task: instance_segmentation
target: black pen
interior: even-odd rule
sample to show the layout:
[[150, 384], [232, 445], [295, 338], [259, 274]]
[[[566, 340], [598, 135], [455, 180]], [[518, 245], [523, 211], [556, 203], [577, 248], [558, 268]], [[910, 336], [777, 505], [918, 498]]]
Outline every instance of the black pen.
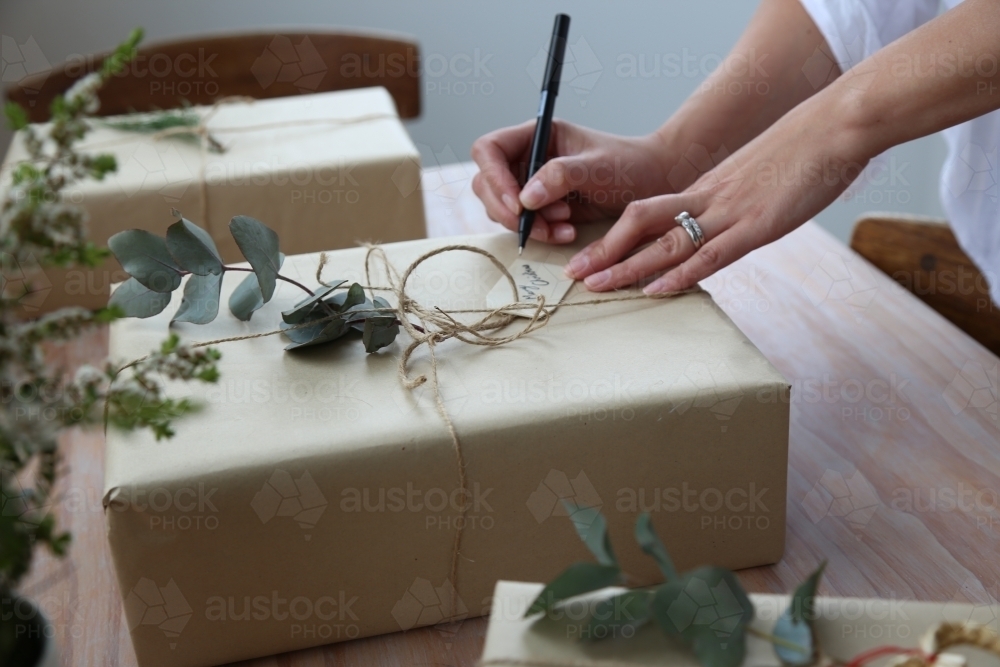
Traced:
[[[545, 164], [548, 149], [554, 106], [558, 92], [570, 21], [570, 17], [565, 14], [556, 14], [541, 91], [541, 96], [528, 166], [527, 181]], [[523, 250], [530, 235], [536, 211], [524, 209], [521, 214], [519, 222], [519, 256]]]

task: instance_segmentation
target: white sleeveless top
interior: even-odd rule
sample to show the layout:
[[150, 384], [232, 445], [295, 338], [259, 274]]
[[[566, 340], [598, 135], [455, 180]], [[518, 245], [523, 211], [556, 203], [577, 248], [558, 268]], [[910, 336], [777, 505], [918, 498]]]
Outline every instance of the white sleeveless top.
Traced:
[[[991, 296], [995, 304], [1000, 304], [1000, 208], [998, 204], [1000, 169], [998, 150], [1000, 143], [1000, 110], [943, 131], [948, 147], [948, 154], [942, 171], [940, 193], [943, 207], [958, 241], [989, 281]], [[827, 41], [843, 72], [883, 47], [938, 15], [939, 0], [800, 0]], [[996, 63], [991, 60], [978, 63], [988, 74], [992, 73]], [[954, 7], [962, 0], [943, 0], [948, 10]], [[929, 62], [919, 64], [923, 70], [931, 66]], [[974, 61], [966, 67], [977, 66]]]

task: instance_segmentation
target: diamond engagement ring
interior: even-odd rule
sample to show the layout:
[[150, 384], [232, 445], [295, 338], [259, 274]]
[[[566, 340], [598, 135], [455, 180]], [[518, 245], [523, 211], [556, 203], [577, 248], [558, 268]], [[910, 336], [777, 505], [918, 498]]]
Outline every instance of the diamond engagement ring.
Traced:
[[676, 216], [675, 220], [687, 233], [691, 239], [697, 251], [705, 242], [705, 238], [702, 229], [695, 219], [689, 213], [685, 211]]

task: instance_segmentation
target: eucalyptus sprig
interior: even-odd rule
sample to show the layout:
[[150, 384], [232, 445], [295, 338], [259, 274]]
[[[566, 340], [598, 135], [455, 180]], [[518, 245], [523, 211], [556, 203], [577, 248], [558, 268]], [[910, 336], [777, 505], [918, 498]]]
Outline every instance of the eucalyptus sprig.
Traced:
[[[814, 602], [817, 588], [825, 563], [797, 588], [788, 607], [779, 618], [770, 636], [757, 632], [749, 626], [754, 617], [754, 607], [735, 574], [725, 568], [703, 567], [684, 573], [678, 573], [666, 549], [654, 531], [649, 513], [641, 513], [635, 523], [635, 537], [643, 552], [654, 559], [664, 578], [664, 583], [656, 586], [630, 589], [599, 600], [592, 608], [592, 612], [579, 636], [599, 640], [611, 637], [632, 637], [636, 629], [654, 622], [664, 634], [679, 641], [691, 649], [703, 667], [738, 667], [745, 659], [747, 634], [755, 634], [771, 642], [779, 659], [789, 667], [802, 667], [815, 664], [818, 652], [813, 623], [815, 616]], [[582, 508], [564, 500], [564, 505], [581, 539], [598, 563], [581, 562], [571, 565], [544, 587], [526, 611], [525, 617], [541, 614], [552, 615], [575, 597], [610, 587], [624, 585], [628, 579], [620, 567], [611, 545], [605, 519], [596, 508]]]
[[229, 230], [251, 268], [231, 266], [224, 263], [211, 236], [202, 228], [174, 211], [179, 220], [169, 227], [164, 238], [138, 228], [120, 232], [109, 238], [109, 247], [130, 278], [115, 290], [108, 304], [130, 317], [147, 318], [162, 312], [186, 277], [181, 304], [170, 322], [210, 323], [218, 316], [223, 276], [231, 272], [250, 272], [233, 292], [228, 303], [230, 312], [241, 321], [248, 321], [254, 312], [272, 299], [278, 280], [294, 285], [309, 295], [283, 312], [280, 327], [291, 341], [286, 350], [322, 344], [343, 338], [352, 331], [359, 332], [366, 351], [372, 353], [392, 343], [398, 334], [400, 323], [389, 303], [380, 297], [366, 298], [363, 287], [357, 282], [347, 286], [345, 280], [333, 281], [315, 291], [279, 272], [284, 260], [276, 233], [259, 221], [247, 216], [236, 216], [230, 221]]
[[110, 128], [120, 131], [173, 138], [190, 143], [200, 144], [203, 137], [208, 150], [214, 153], [226, 152], [221, 142], [203, 128], [202, 118], [187, 105], [179, 109], [160, 110], [144, 113], [136, 113], [103, 120], [102, 124]]

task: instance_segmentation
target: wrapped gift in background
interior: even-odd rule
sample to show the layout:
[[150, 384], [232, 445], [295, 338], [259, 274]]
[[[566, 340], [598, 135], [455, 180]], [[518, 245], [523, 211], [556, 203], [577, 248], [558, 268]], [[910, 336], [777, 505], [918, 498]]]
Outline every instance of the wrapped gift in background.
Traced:
[[[172, 207], [210, 231], [225, 261], [243, 260], [226, 227], [235, 213], [258, 217], [279, 233], [285, 253], [300, 253], [354, 246], [359, 241], [391, 242], [425, 237], [419, 154], [399, 119], [392, 98], [383, 87], [257, 101], [224, 101], [213, 108], [195, 107], [211, 137], [223, 147], [222, 153], [207, 149], [195, 136], [167, 136], [113, 129], [94, 120], [94, 128], [80, 148], [81, 152], [114, 154], [119, 169], [101, 182], [84, 181], [66, 192], [66, 200], [86, 207], [90, 240], [101, 246], [116, 232], [137, 227], [162, 235], [173, 220]], [[28, 317], [71, 305], [94, 308], [106, 305], [111, 285], [127, 277], [113, 258], [94, 270], [39, 268], [26, 258], [20, 267], [3, 267], [6, 278], [31, 282], [34, 291], [21, 301]], [[10, 167], [25, 155], [22, 136], [16, 135], [5, 160], [4, 179], [9, 178]], [[108, 118], [111, 123], [129, 118]]]
[[[557, 618], [524, 617], [525, 612], [542, 589], [544, 584], [499, 581], [495, 589], [481, 667], [516, 667], [529, 664], [539, 667], [582, 667], [590, 665], [701, 667], [692, 650], [666, 637], [655, 623], [636, 629], [629, 626], [617, 629], [618, 634], [588, 642], [586, 609], [592, 609], [596, 601], [610, 596], [611, 590], [582, 597], [572, 603], [581, 613], [566, 611]], [[976, 606], [963, 603], [938, 603], [901, 600], [816, 597], [814, 630], [823, 654], [847, 663], [864, 652], [886, 646], [917, 648], [924, 635], [942, 623], [972, 623], [997, 633], [997, 605]], [[755, 613], [750, 628], [770, 636], [778, 618], [787, 607], [790, 599], [787, 595], [749, 594]], [[771, 642], [753, 634], [747, 634], [745, 667], [782, 667]], [[947, 648], [947, 653], [967, 659], [969, 667], [1000, 666], [1000, 658], [970, 647]], [[696, 614], [697, 604], [692, 604], [690, 622], [712, 624], [719, 619], [710, 600], [704, 613]], [[726, 614], [725, 595], [715, 591], [722, 615]], [[677, 621], [684, 622], [686, 610], [678, 610]], [[886, 655], [869, 664], [885, 664]], [[949, 659], [941, 665], [962, 664]], [[721, 642], [725, 640], [725, 630], [718, 633]], [[695, 594], [701, 604], [706, 604], [703, 596]]]
[[[409, 338], [405, 333], [380, 353], [367, 355], [358, 340], [284, 352], [285, 337], [276, 335], [222, 343], [221, 378], [217, 386], [170, 388], [204, 401], [205, 409], [178, 422], [176, 437], [160, 443], [141, 435], [108, 432], [104, 504], [109, 540], [134, 645], [141, 667], [213, 664], [485, 614], [497, 579], [549, 580], [570, 563], [588, 557], [561, 500], [583, 508], [600, 508], [613, 535], [630, 535], [637, 513], [649, 511], [680, 567], [709, 563], [735, 569], [775, 562], [783, 555], [789, 414], [787, 382], [703, 291], [668, 299], [642, 299], [570, 306], [594, 296], [576, 284], [546, 326], [503, 347], [482, 347], [451, 340], [435, 345], [440, 396], [461, 442], [458, 450], [437, 408], [431, 382], [409, 391], [400, 384], [396, 363]], [[502, 273], [485, 257], [469, 252], [447, 251], [421, 264], [409, 278], [405, 291], [427, 308], [480, 309]], [[273, 331], [284, 311], [303, 296], [299, 289], [280, 280], [273, 299], [244, 324], [226, 312], [206, 326], [175, 325], [185, 340], [208, 340]], [[141, 356], [161, 341], [181, 297], [178, 289], [171, 304], [157, 317], [113, 323], [110, 356], [122, 362]], [[365, 248], [330, 252], [323, 277], [365, 283]], [[518, 257], [514, 234], [449, 239], [483, 248], [508, 266]], [[401, 271], [442, 241], [424, 240], [383, 246], [390, 263]], [[288, 256], [281, 273], [308, 286], [316, 286], [317, 255]], [[623, 568], [652, 582], [660, 576], [651, 561], [634, 545], [618, 553]], [[604, 229], [593, 225], [569, 249], [533, 244], [525, 252], [556, 264]], [[414, 374], [429, 371], [429, 353], [422, 347], [411, 360]], [[223, 280], [223, 304], [244, 274]], [[460, 484], [457, 452], [464, 458], [465, 482]], [[371, 283], [386, 284], [377, 271]]]

